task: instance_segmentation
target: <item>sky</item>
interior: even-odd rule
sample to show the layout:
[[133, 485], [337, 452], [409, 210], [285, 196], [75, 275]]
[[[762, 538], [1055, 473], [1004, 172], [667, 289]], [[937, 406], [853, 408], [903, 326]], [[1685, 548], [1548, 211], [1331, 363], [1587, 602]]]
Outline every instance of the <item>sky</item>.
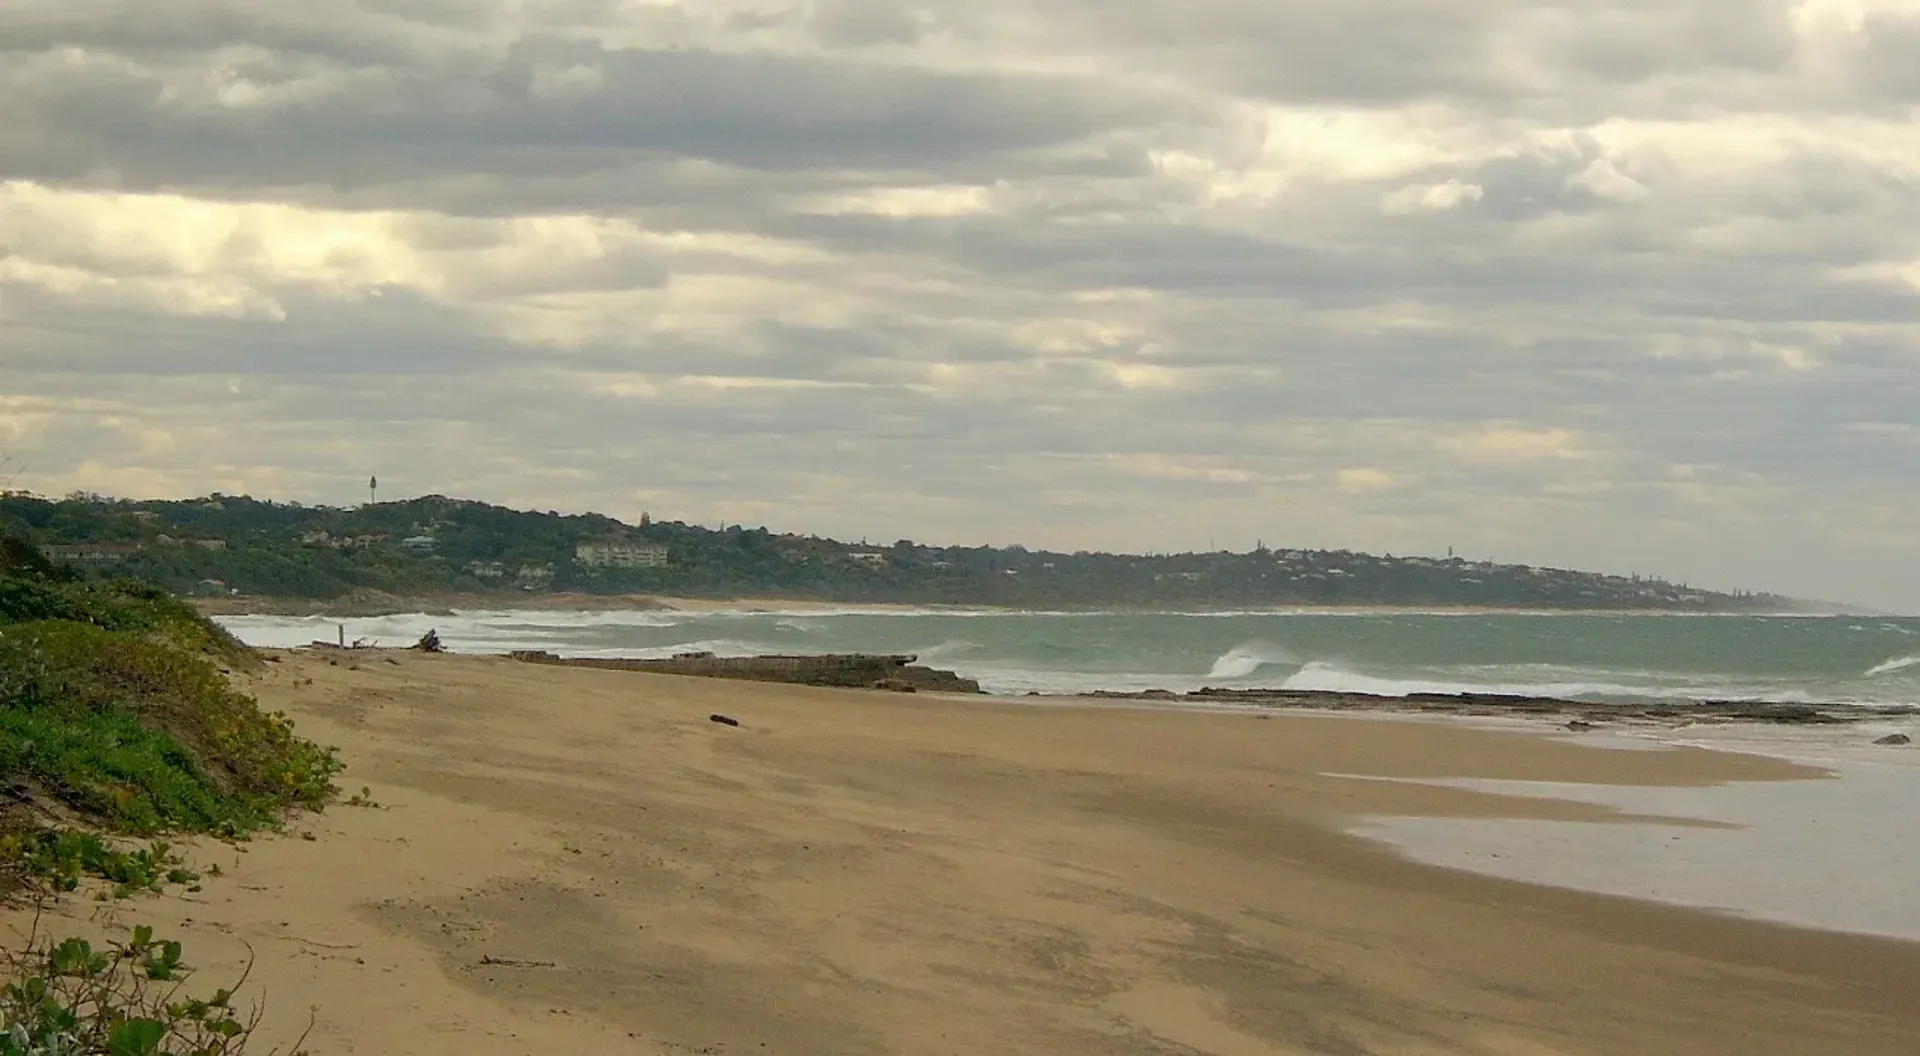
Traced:
[[1321, 546], [1580, 567], [1920, 611], [1920, 0], [1605, 0], [1556, 7], [1513, 0], [478, 0], [7, 0], [0, 14], [0, 429], [16, 488], [151, 497], [223, 493], [348, 505], [377, 472], [385, 498], [436, 492], [531, 508], [757, 525], [857, 539], [1151, 551]]

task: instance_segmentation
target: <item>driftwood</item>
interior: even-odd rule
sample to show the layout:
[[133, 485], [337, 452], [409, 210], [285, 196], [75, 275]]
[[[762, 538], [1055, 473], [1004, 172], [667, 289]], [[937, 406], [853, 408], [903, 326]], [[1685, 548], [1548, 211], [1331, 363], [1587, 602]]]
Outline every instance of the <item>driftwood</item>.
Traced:
[[497, 957], [484, 954], [479, 963], [482, 965], [495, 966], [529, 968], [551, 968], [556, 967], [556, 962]]

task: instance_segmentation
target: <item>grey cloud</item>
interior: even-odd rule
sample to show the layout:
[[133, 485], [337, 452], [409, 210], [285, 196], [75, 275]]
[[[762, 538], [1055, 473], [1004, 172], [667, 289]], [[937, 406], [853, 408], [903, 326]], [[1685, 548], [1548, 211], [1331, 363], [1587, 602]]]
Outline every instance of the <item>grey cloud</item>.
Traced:
[[884, 44], [910, 44], [925, 36], [929, 21], [924, 12], [893, 0], [816, 0], [809, 24], [814, 34], [827, 43], [837, 45], [866, 46]]
[[[1414, 551], [1451, 542], [1496, 556], [1623, 567], [1920, 607], [1873, 570], [1915, 561], [1877, 527], [1869, 558], [1865, 526], [1898, 523], [1920, 444], [1859, 423], [1906, 423], [1920, 397], [1920, 294], [1897, 270], [1920, 260], [1920, 202], [1900, 146], [1896, 102], [1915, 92], [1912, 19], [1871, 18], [1843, 72], [1829, 76], [1776, 4], [1615, 2], [1554, 12], [1507, 1], [1367, 0], [1357, 6], [1267, 0], [769, 4], [729, 21], [693, 8], [398, 1], [348, 9], [188, 0], [159, 9], [102, 4], [0, 11], [0, 176], [68, 189], [165, 190], [205, 200], [407, 211], [384, 231], [431, 256], [414, 287], [334, 286], [258, 253], [146, 257], [90, 229], [79, 207], [13, 219], [0, 251], [0, 382], [35, 487], [58, 491], [87, 473], [203, 490], [237, 481], [280, 497], [348, 501], [379, 466], [397, 488], [466, 491], [491, 500], [717, 518], [726, 508], [787, 529], [1161, 549], [1199, 543], [1179, 532]], [[135, 296], [161, 280], [222, 278], [272, 301], [285, 317], [201, 318]], [[1269, 141], [1263, 123], [1272, 104], [1400, 117], [1408, 142], [1355, 138], [1340, 124]], [[472, 218], [609, 217], [649, 236], [528, 243]], [[207, 86], [216, 53], [263, 90], [311, 95], [263, 105], [216, 106]], [[1360, 496], [1337, 488], [1342, 469], [1378, 470], [1391, 485]], [[1764, 540], [1730, 558], [1712, 535], [1746, 531]], [[1630, 133], [1701, 122], [1702, 142]], [[1478, 189], [1451, 201], [1420, 200], [1447, 181]], [[1612, 167], [1639, 187], [1582, 177]]]
[[1481, 197], [1466, 204], [1463, 211], [1476, 217], [1509, 223], [1536, 219], [1552, 213], [1584, 212], [1606, 207], [1608, 203], [1592, 190], [1576, 185], [1573, 181], [1600, 153], [1589, 145], [1588, 150], [1552, 156], [1531, 156], [1501, 159], [1471, 172], [1467, 177], [1483, 191]]
[[1369, 0], [1346, 4], [1257, 3], [1246, 0], [1208, 0], [1172, 6], [1137, 0], [1095, 5], [1052, 0], [1043, 7], [1056, 22], [1053, 45], [1118, 55], [1153, 69], [1170, 70], [1233, 94], [1289, 103], [1387, 108], [1414, 102], [1452, 102], [1488, 114], [1574, 126], [1603, 120], [1628, 104], [1638, 111], [1682, 118], [1724, 110], [1811, 112], [1884, 108], [1884, 95], [1899, 92], [1909, 66], [1892, 34], [1880, 76], [1799, 83], [1783, 93], [1780, 81], [1793, 78], [1806, 56], [1806, 44], [1796, 33], [1791, 6], [1762, 0], [1692, 0], [1680, 4], [1633, 0], [1555, 8], [1514, 0], [1464, 5], [1438, 0]]
[[1778, 72], [1790, 64], [1796, 55], [1796, 40], [1788, 6], [1759, 0], [1695, 3], [1636, 3], [1584, 9], [1569, 16], [1563, 54], [1577, 67], [1610, 84], [1632, 83], [1671, 73], [1740, 70]]
[[[670, 49], [612, 51], [555, 38], [528, 38], [488, 69], [395, 67], [373, 76], [340, 79], [327, 97], [298, 105], [247, 110], [157, 104], [153, 78], [108, 70], [67, 84], [16, 84], [0, 98], [18, 118], [0, 137], [15, 175], [72, 179], [110, 168], [131, 185], [328, 185], [344, 188], [463, 173], [512, 179], [586, 174], [664, 158], [693, 158], [775, 171], [872, 167], [928, 171], [953, 162], [1065, 145], [1113, 127], [1208, 118], [1203, 108], [1168, 97], [1077, 78], [939, 73], [876, 62]], [[591, 71], [577, 94], [547, 97], [537, 87], [543, 67]]]
[[1891, 102], [1912, 104], [1920, 101], [1920, 15], [1876, 12], [1863, 19], [1862, 31], [1865, 38], [1858, 61], [1858, 75], [1867, 89]]
[[[419, 62], [435, 52], [429, 41], [448, 26], [471, 25], [480, 5], [376, 5], [356, 4], [343, 7], [273, 3], [269, 0], [176, 0], [165, 5], [107, 2], [19, 5], [0, 12], [0, 54], [18, 55], [69, 47], [147, 57], [196, 54], [212, 48], [248, 45], [272, 51], [368, 66]], [[416, 20], [419, 14], [431, 14], [431, 21]]]
[[261, 379], [396, 378], [409, 387], [421, 376], [448, 376], [495, 369], [527, 359], [526, 351], [480, 331], [443, 308], [400, 290], [347, 303], [289, 291], [282, 292], [285, 320], [203, 318], [161, 315], [132, 309], [97, 308], [76, 319], [71, 305], [49, 295], [2, 288], [10, 321], [0, 332], [20, 335], [8, 360], [12, 370], [73, 378], [81, 391], [94, 386], [87, 379], [119, 377], [134, 391], [158, 376], [252, 377]]
[[1437, 0], [1370, 0], [1347, 4], [1264, 4], [1230, 0], [1201, 0], [1174, 6], [1143, 0], [1124, 0], [1096, 5], [1049, 0], [1038, 6], [1060, 22], [1099, 35], [1107, 44], [1173, 64], [1189, 73], [1218, 80], [1232, 89], [1270, 98], [1298, 98], [1372, 104], [1432, 94], [1482, 94], [1501, 87], [1489, 61], [1489, 31], [1516, 6], [1505, 3], [1463, 5]]

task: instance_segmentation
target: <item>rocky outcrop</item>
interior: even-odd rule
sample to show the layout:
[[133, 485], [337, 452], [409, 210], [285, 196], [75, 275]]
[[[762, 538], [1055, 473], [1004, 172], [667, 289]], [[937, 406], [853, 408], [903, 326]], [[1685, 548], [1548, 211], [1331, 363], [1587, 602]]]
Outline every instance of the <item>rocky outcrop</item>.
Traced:
[[688, 653], [665, 659], [624, 659], [564, 658], [551, 653], [530, 651], [510, 654], [521, 662], [702, 677], [711, 677], [835, 687], [976, 694], [982, 692], [977, 682], [948, 671], [919, 666], [915, 655], [845, 654], [794, 656], [720, 657], [710, 653]]
[[1599, 704], [1549, 697], [1479, 693], [1417, 693], [1401, 696], [1310, 690], [1208, 688], [1177, 695], [1160, 690], [1091, 693], [1094, 698], [1240, 705], [1265, 708], [1346, 711], [1413, 712], [1483, 716], [1517, 715], [1565, 717], [1573, 729], [1600, 723], [1668, 724], [1745, 722], [1799, 725], [1835, 725], [1920, 716], [1920, 707], [1905, 705], [1819, 705], [1791, 702], [1709, 700], [1652, 704]]

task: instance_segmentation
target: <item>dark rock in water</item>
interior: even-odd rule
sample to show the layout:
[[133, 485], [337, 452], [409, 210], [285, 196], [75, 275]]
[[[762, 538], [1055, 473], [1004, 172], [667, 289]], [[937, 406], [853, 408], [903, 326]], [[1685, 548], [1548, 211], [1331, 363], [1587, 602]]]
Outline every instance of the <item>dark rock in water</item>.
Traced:
[[917, 691], [975, 694], [982, 692], [977, 681], [947, 671], [920, 666], [912, 655], [863, 654], [727, 657], [689, 653], [670, 659], [563, 658], [544, 651], [516, 651], [511, 656], [520, 662], [689, 676], [725, 678], [851, 688], [872, 688], [881, 681], [910, 683]]
[[711, 722], [731, 727], [738, 727], [741, 725], [739, 720], [723, 714], [715, 713], [709, 716]]
[[1708, 699], [1689, 706], [1690, 710], [1698, 711], [1707, 710], [1715, 718], [1787, 724], [1835, 724], [1853, 720], [1835, 714], [1816, 705], [1792, 702], [1758, 701]]
[[1570, 721], [1566, 724], [1568, 729], [1574, 731], [1581, 731], [1590, 730], [1596, 728], [1595, 724], [1591, 722], [1576, 719]]
[[1877, 745], [1883, 745], [1894, 746], [1907, 745], [1911, 743], [1911, 737], [1905, 734], [1895, 733], [1879, 738], [1873, 742]]
[[509, 653], [510, 658], [518, 662], [557, 664], [564, 662], [562, 658], [556, 654], [543, 650], [516, 650]]

